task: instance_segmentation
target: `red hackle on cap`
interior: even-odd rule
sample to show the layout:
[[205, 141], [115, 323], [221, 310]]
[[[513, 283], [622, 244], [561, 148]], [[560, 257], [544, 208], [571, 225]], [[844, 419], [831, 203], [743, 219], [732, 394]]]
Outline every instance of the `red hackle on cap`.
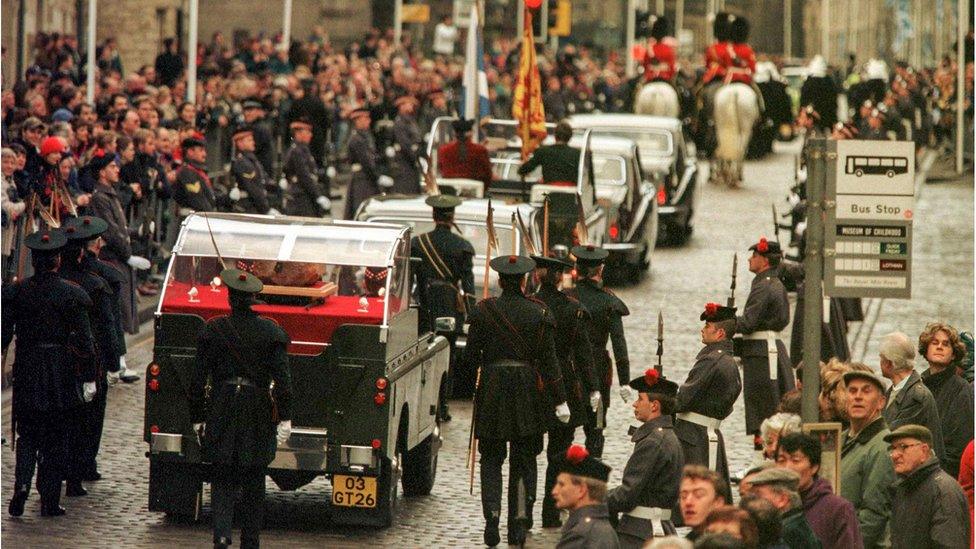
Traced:
[[596, 248], [592, 245], [587, 245], [586, 247], [587, 251], [594, 251], [595, 249]]
[[74, 233], [76, 230], [77, 229], [73, 226], [70, 226], [65, 229], [67, 233]]
[[654, 368], [650, 368], [645, 371], [644, 376], [645, 381], [647, 385], [653, 387], [658, 381], [660, 377], [660, 373]]
[[239, 281], [246, 281], [247, 277], [248, 276], [244, 273], [241, 273], [238, 277]]
[[705, 311], [708, 316], [714, 316], [717, 312], [719, 305], [716, 303], [708, 302], [705, 307]]
[[91, 218], [86, 216], [86, 217], [83, 218], [82, 223], [85, 225], [90, 225], [91, 223]]
[[517, 256], [513, 255], [510, 255], [508, 259], [508, 262], [511, 264], [515, 264], [517, 261]]
[[762, 253], [766, 253], [768, 251], [769, 247], [767, 239], [765, 237], [761, 237], [757, 246], [757, 250]]
[[45, 234], [41, 236], [41, 241], [46, 243], [50, 241], [50, 236], [47, 234]]
[[574, 444], [566, 451], [566, 459], [571, 463], [578, 465], [589, 456], [588, 450], [583, 446]]

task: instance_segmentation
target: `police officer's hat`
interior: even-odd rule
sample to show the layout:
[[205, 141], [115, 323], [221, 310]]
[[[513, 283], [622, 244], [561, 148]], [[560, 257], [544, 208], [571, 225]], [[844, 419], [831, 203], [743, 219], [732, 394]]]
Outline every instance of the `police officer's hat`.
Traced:
[[265, 105], [260, 101], [256, 99], [249, 99], [242, 102], [242, 110], [258, 109], [265, 110]]
[[425, 204], [432, 207], [436, 211], [442, 211], [446, 213], [453, 212], [454, 209], [462, 203], [462, 201], [458, 196], [439, 194], [441, 195], [428, 196], [425, 200]]
[[198, 138], [194, 137], [188, 137], [181, 142], [181, 149], [186, 150], [197, 147], [206, 147], [206, 143], [202, 140]]
[[465, 119], [461, 118], [453, 121], [451, 123], [453, 129], [456, 134], [462, 134], [470, 131], [474, 124], [474, 119]]
[[511, 255], [494, 257], [490, 262], [490, 267], [500, 275], [523, 275], [533, 270], [536, 265], [535, 261], [525, 256]]
[[292, 130], [303, 129], [312, 130], [313, 128], [312, 123], [305, 117], [300, 117], [290, 123], [289, 128]]
[[593, 245], [577, 245], [571, 249], [572, 256], [576, 257], [576, 262], [581, 265], [588, 266], [594, 266], [602, 264], [610, 254], [607, 250]]
[[225, 269], [219, 275], [224, 285], [233, 290], [246, 293], [259, 293], [263, 288], [263, 284], [261, 280], [254, 275], [245, 271], [237, 269]]
[[349, 112], [348, 115], [349, 120], [355, 120], [358, 118], [371, 116], [369, 109], [363, 108], [356, 108]]
[[33, 233], [27, 236], [24, 241], [26, 246], [34, 252], [54, 252], [59, 250], [67, 243], [67, 239], [63, 232], [57, 229], [51, 230], [44, 229]]
[[782, 250], [780, 244], [776, 241], [768, 241], [764, 236], [756, 243], [749, 247], [749, 251], [754, 251], [759, 255], [765, 256], [782, 255]]
[[583, 446], [574, 444], [568, 448], [559, 465], [559, 473], [566, 473], [570, 475], [598, 480], [604, 482], [608, 482], [611, 467], [590, 455], [588, 450]]
[[400, 97], [399, 97], [394, 100], [394, 104], [398, 109], [402, 105], [408, 103], [415, 105], [419, 105], [417, 98], [412, 95], [405, 95]]
[[705, 305], [705, 309], [700, 316], [700, 321], [713, 322], [719, 322], [734, 319], [737, 308], [733, 307], [720, 306], [719, 304], [710, 302]]
[[107, 230], [108, 224], [104, 219], [92, 216], [77, 217], [70, 218], [62, 225], [62, 229], [68, 241], [85, 241], [93, 239], [99, 236]]
[[543, 268], [560, 271], [573, 268], [573, 264], [565, 259], [553, 257], [548, 257], [536, 255], [530, 255], [531, 259], [535, 261], [537, 268]]
[[650, 368], [645, 371], [643, 375], [633, 379], [627, 385], [640, 393], [653, 393], [672, 398], [676, 396], [678, 389], [677, 384], [661, 376], [659, 372], [654, 368]]
[[235, 141], [247, 135], [253, 135], [253, 127], [248, 124], [242, 124], [237, 126], [234, 130], [232, 134], [232, 139]]

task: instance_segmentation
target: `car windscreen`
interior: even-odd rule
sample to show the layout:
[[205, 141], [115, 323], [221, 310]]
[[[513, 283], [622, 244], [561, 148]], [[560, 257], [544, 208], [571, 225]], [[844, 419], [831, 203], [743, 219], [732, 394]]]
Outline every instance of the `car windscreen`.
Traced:
[[[460, 220], [455, 222], [454, 232], [459, 234], [470, 242], [475, 250], [476, 256], [485, 258], [487, 243], [487, 229], [485, 223], [468, 222]], [[369, 222], [377, 222], [398, 224], [412, 227], [412, 234], [419, 235], [433, 230], [434, 224], [432, 220], [420, 220], [383, 216], [370, 218]], [[492, 250], [492, 256], [517, 254], [519, 250], [513, 249], [513, 231], [509, 224], [502, 225], [496, 221], [495, 230], [500, 250]]]

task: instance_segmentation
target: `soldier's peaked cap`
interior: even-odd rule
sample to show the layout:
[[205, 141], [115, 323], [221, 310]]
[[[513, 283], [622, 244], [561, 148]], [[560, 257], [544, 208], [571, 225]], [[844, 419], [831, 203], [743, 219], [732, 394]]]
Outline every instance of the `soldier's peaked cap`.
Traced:
[[236, 127], [233, 132], [232, 137], [233, 139], [237, 139], [244, 136], [248, 134], [253, 134], [253, 127], [248, 124], [241, 124]]
[[63, 232], [57, 229], [52, 230], [43, 230], [32, 233], [25, 238], [25, 245], [30, 249], [36, 252], [54, 252], [66, 245], [67, 239]]
[[234, 290], [247, 293], [259, 293], [263, 288], [263, 283], [254, 275], [245, 271], [237, 269], [225, 269], [220, 274], [220, 278], [227, 287]]
[[604, 482], [608, 482], [611, 467], [599, 460], [589, 455], [588, 451], [585, 447], [574, 444], [567, 450], [559, 464], [559, 472], [569, 474], [574, 476], [594, 479]]
[[70, 218], [62, 225], [62, 229], [68, 241], [81, 240], [90, 240], [97, 237], [106, 231], [108, 227], [108, 223], [100, 217], [88, 216]]
[[593, 245], [579, 245], [573, 247], [571, 250], [572, 255], [576, 257], [577, 263], [584, 265], [600, 265], [608, 257], [609, 253], [607, 250]]
[[311, 122], [305, 117], [300, 117], [290, 123], [289, 128], [294, 130], [295, 129], [307, 129], [311, 130], [313, 126]]
[[670, 397], [675, 397], [678, 391], [678, 385], [660, 375], [658, 371], [653, 368], [648, 368], [644, 374], [630, 381], [627, 385], [640, 393], [652, 393]]
[[724, 306], [714, 303], [707, 303], [704, 310], [700, 316], [700, 321], [717, 322], [734, 319], [737, 308]]
[[782, 250], [780, 244], [776, 241], [770, 241], [763, 237], [758, 242], [749, 247], [749, 250], [764, 256], [775, 255], [782, 255]]
[[246, 110], [251, 109], [265, 109], [265, 105], [261, 101], [254, 99], [247, 99], [242, 104], [242, 109]]
[[531, 259], [535, 261], [538, 268], [543, 268], [560, 270], [571, 269], [574, 265], [565, 259], [553, 257], [548, 257], [536, 255], [530, 255]]
[[398, 107], [406, 103], [411, 103], [415, 105], [419, 104], [419, 100], [412, 95], [406, 95], [398, 97], [394, 100], [394, 104]]
[[369, 109], [363, 108], [357, 108], [349, 112], [348, 117], [351, 120], [361, 117], [366, 117], [371, 115]]
[[181, 148], [185, 150], [196, 147], [206, 147], [206, 143], [202, 140], [195, 137], [188, 137], [181, 142]]
[[441, 195], [430, 196], [425, 199], [425, 204], [426, 204], [436, 210], [452, 210], [458, 206], [461, 205], [462, 201], [459, 197], [451, 195], [445, 195], [441, 194]]
[[509, 255], [494, 257], [490, 262], [490, 267], [501, 275], [523, 275], [533, 270], [536, 266], [535, 261], [525, 256]]

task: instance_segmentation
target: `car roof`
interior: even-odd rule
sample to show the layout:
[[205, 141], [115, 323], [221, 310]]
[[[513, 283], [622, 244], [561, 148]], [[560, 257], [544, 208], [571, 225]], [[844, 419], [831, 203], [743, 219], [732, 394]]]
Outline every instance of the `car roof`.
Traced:
[[[629, 138], [604, 135], [593, 135], [590, 139], [590, 148], [596, 154], [614, 154], [626, 157], [631, 157], [636, 146], [636, 142]], [[583, 136], [578, 134], [570, 140], [570, 145], [580, 147], [583, 145]]]
[[[362, 213], [369, 217], [413, 218], [430, 216], [433, 209], [425, 203], [427, 195], [384, 195], [372, 197], [363, 206]], [[455, 208], [455, 220], [483, 221], [487, 213], [488, 198], [470, 198], [462, 197], [462, 204]], [[507, 203], [494, 200], [492, 204], [495, 219], [502, 223], [507, 222], [516, 211], [520, 213], [523, 220], [527, 222], [530, 215], [536, 208], [528, 203]]]
[[676, 118], [648, 115], [626, 114], [585, 114], [572, 116], [567, 119], [574, 128], [587, 128], [610, 127], [641, 129], [645, 128], [662, 129], [673, 131], [682, 131], [681, 122]]

